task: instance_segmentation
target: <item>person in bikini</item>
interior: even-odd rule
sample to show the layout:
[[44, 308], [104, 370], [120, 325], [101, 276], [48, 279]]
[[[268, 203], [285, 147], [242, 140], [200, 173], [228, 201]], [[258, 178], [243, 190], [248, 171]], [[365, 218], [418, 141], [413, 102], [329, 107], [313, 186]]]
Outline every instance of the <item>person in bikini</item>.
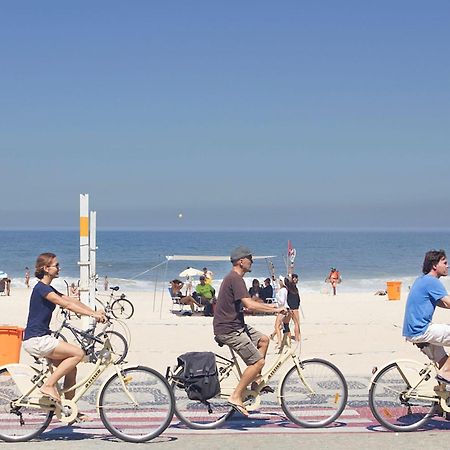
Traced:
[[[79, 347], [66, 342], [60, 341], [53, 336], [49, 327], [53, 312], [57, 305], [76, 313], [92, 317], [98, 322], [106, 322], [104, 311], [95, 311], [75, 298], [64, 295], [51, 286], [52, 281], [59, 277], [60, 267], [57, 257], [52, 253], [41, 253], [36, 260], [35, 275], [39, 280], [33, 289], [30, 300], [28, 318], [24, 334], [23, 349], [36, 358], [48, 358], [54, 366], [54, 372], [48, 377], [40, 388], [40, 392], [59, 404], [61, 398], [56, 386], [57, 382], [64, 376], [64, 388], [67, 389], [76, 383], [77, 366], [83, 359], [85, 355], [84, 351]], [[65, 394], [65, 399], [72, 399], [76, 392], [70, 391]], [[82, 421], [90, 419], [80, 412], [79, 417]]]

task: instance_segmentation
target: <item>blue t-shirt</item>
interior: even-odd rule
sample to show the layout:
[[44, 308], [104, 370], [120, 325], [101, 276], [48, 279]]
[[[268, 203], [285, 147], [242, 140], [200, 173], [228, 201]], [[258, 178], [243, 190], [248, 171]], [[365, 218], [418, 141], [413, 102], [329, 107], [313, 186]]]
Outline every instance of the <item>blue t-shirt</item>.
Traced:
[[448, 295], [446, 290], [441, 281], [436, 277], [429, 275], [423, 275], [416, 280], [411, 288], [407, 301], [405, 309], [403, 332], [403, 337], [411, 337], [423, 335], [431, 322], [437, 303], [444, 297]]
[[51, 334], [51, 331], [49, 327], [52, 315], [56, 305], [45, 298], [49, 293], [54, 292], [59, 295], [62, 295], [52, 287], [39, 281], [35, 286], [32, 292], [30, 300], [28, 319], [24, 335], [24, 340]]

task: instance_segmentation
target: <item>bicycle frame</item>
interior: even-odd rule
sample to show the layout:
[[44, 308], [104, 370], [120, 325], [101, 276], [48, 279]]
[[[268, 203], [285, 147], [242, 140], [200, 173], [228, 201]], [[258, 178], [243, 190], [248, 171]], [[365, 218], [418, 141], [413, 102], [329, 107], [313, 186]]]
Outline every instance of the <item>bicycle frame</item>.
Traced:
[[[445, 412], [450, 412], [450, 405], [447, 405], [447, 401], [450, 397], [450, 391], [448, 391], [434, 379], [437, 372], [437, 368], [434, 362], [424, 363], [420, 363], [413, 360], [403, 359], [401, 360], [391, 361], [387, 366], [395, 363], [397, 366], [402, 377], [407, 384], [411, 386], [407, 393], [408, 398], [431, 401], [439, 404]], [[378, 373], [378, 369], [374, 374], [369, 384], [369, 389], [374, 383], [374, 379]]]
[[[304, 385], [313, 393], [313, 389], [308, 384], [304, 378], [302, 373], [301, 362], [296, 353], [297, 352], [298, 344], [296, 346], [292, 347], [290, 343], [290, 338], [285, 334], [283, 337], [282, 346], [278, 356], [272, 363], [272, 365], [262, 373], [260, 381], [256, 390], [246, 390], [244, 394], [244, 398], [252, 398], [254, 402], [250, 405], [246, 405], [247, 410], [251, 411], [258, 408], [261, 400], [260, 395], [261, 391], [281, 368], [285, 366], [286, 362], [291, 358]], [[219, 355], [220, 358], [229, 362], [231, 364], [223, 371], [227, 377], [234, 366], [240, 379], [242, 375], [242, 371], [236, 354], [233, 349], [229, 347], [231, 354], [231, 360], [227, 360]], [[279, 405], [281, 405], [281, 382], [279, 382], [277, 389], [277, 400]], [[223, 377], [218, 377], [221, 383], [225, 376]], [[225, 397], [230, 395], [222, 393]], [[288, 370], [292, 367], [291, 365]]]
[[[40, 371], [32, 366], [20, 364], [8, 364], [1, 367], [7, 369], [10, 373], [14, 381], [17, 385], [22, 395], [14, 402], [14, 406], [21, 407], [31, 407], [51, 411], [56, 411], [58, 418], [63, 422], [70, 423], [73, 419], [73, 414], [68, 417], [61, 416], [61, 407], [47, 397], [42, 395], [38, 389], [39, 386], [52, 370], [52, 366], [48, 365], [47, 369]], [[105, 380], [98, 392], [96, 404], [97, 413], [100, 409], [100, 395], [104, 386], [109, 380], [117, 374], [121, 383], [123, 390], [134, 405], [139, 404], [126, 387], [126, 380], [120, 373], [125, 369], [129, 369], [134, 367], [115, 365], [112, 361], [111, 354], [112, 348], [107, 337], [104, 346], [92, 371], [81, 380], [69, 388], [62, 390], [61, 404], [62, 408], [75, 405], [105, 371], [108, 367], [113, 366], [116, 372]], [[74, 397], [70, 400], [64, 399], [64, 393], [76, 390]], [[75, 406], [75, 417], [77, 410]]]

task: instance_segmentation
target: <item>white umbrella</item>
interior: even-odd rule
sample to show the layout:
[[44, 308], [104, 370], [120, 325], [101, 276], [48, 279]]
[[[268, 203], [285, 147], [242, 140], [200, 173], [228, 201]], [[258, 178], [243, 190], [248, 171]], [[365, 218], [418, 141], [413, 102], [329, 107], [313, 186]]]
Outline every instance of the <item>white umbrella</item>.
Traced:
[[188, 268], [182, 271], [179, 275], [181, 277], [191, 277], [204, 274], [203, 273], [203, 271], [190, 267], [188, 267]]
[[2, 271], [0, 271], [0, 279], [7, 278], [8, 278], [8, 277], [7, 273], [6, 273]]

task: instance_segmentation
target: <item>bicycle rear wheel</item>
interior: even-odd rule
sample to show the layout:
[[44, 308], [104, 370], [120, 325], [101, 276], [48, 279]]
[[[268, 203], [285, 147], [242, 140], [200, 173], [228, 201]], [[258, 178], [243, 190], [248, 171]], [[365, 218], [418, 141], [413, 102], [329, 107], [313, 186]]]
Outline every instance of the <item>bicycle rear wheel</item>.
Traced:
[[[118, 364], [122, 362], [125, 358], [128, 352], [128, 344], [124, 336], [117, 332], [112, 330], [108, 330], [97, 335], [96, 338], [104, 340], [103, 335], [106, 334], [109, 338], [112, 349], [112, 353], [111, 357], [114, 364]], [[100, 352], [103, 348], [103, 344], [95, 341], [94, 344], [94, 355], [98, 358]]]
[[181, 368], [174, 373], [174, 380], [171, 384], [174, 393], [175, 401], [175, 414], [181, 422], [190, 428], [195, 429], [213, 429], [220, 426], [232, 415], [234, 411], [227, 402], [228, 397], [224, 398], [220, 392], [216, 397], [209, 399], [207, 404], [201, 402], [197, 400], [193, 400], [189, 399], [182, 382], [177, 380], [177, 376], [181, 375], [183, 368]]
[[131, 368], [126, 368], [121, 371], [120, 377], [116, 374], [107, 381], [100, 394], [99, 402], [101, 419], [105, 427], [115, 436], [127, 442], [144, 442], [159, 436], [169, 425], [172, 419], [174, 410], [174, 400], [173, 393], [166, 379], [156, 371], [148, 367], [139, 366]]
[[[18, 399], [21, 395], [20, 391], [10, 372], [6, 368], [0, 370], [0, 439], [9, 442], [23, 442], [32, 439], [40, 434], [47, 428], [51, 421], [53, 415], [53, 411], [49, 411], [38, 407], [34, 408], [30, 407], [20, 407], [14, 408], [10, 402]], [[35, 373], [29, 366], [23, 365], [23, 370], [21, 369], [21, 373], [14, 376], [22, 376], [31, 378]]]
[[337, 419], [346, 407], [348, 392], [346, 380], [338, 368], [328, 361], [317, 359], [301, 361], [302, 370], [300, 374], [295, 366], [283, 377], [281, 388], [281, 405], [284, 412], [291, 421], [303, 427], [312, 428], [324, 427]]
[[116, 300], [111, 304], [111, 311], [113, 316], [118, 319], [128, 319], [132, 317], [134, 313], [134, 306], [130, 301], [125, 298], [120, 298]]
[[[409, 395], [411, 387], [403, 376], [396, 363], [392, 363], [381, 370], [374, 378], [369, 391], [369, 406], [374, 416], [381, 425], [390, 430], [395, 431], [412, 431], [416, 430], [425, 424], [436, 412], [437, 405], [434, 401], [411, 398]], [[404, 367], [403, 370], [413, 370], [417, 375], [423, 366], [415, 363], [410, 367]]]

